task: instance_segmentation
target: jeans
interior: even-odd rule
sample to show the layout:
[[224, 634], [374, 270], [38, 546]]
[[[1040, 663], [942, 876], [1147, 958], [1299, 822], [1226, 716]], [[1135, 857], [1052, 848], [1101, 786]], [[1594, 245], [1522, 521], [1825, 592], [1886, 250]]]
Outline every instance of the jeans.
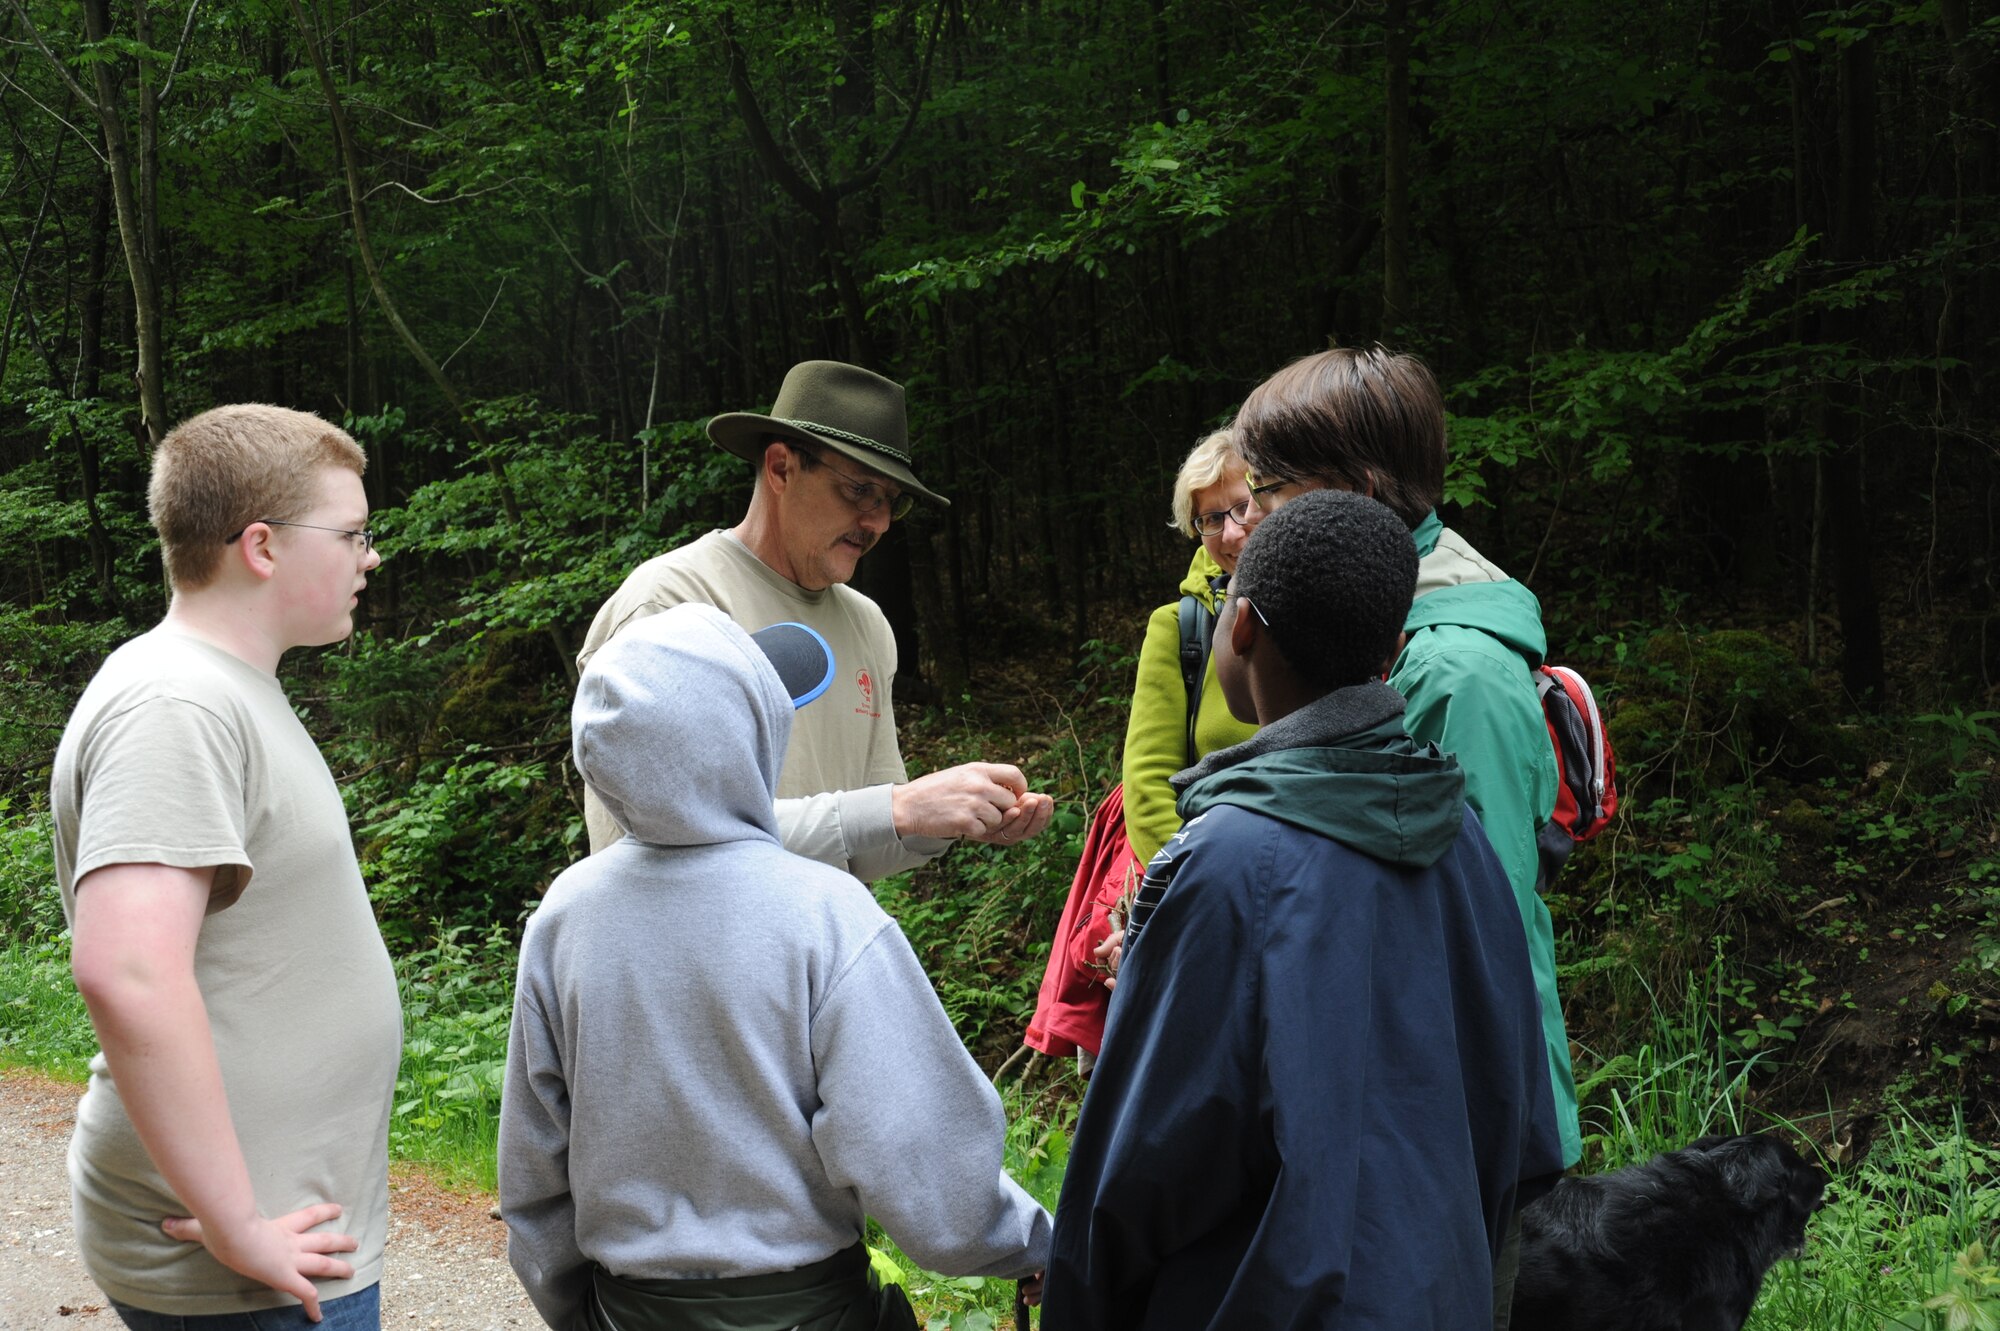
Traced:
[[111, 1304], [130, 1331], [381, 1331], [379, 1284], [321, 1304], [322, 1321], [316, 1324], [309, 1321], [302, 1304], [240, 1313], [186, 1315], [157, 1313], [134, 1308], [115, 1301]]

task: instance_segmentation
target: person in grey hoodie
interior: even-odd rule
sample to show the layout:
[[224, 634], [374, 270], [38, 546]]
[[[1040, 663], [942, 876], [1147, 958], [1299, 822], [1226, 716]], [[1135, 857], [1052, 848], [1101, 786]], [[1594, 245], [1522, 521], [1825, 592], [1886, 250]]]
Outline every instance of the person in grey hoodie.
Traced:
[[576, 768], [628, 832], [612, 846], [563, 872], [529, 922], [523, 939], [500, 1124], [499, 1186], [512, 1264], [545, 1321], [558, 1331], [634, 1331], [638, 1328], [915, 1328], [899, 1289], [875, 1289], [861, 1237], [871, 1215], [915, 1262], [937, 1273], [1025, 1278], [1046, 1265], [1051, 1218], [1002, 1171], [1004, 1117], [997, 1095], [963, 1047], [903, 934], [854, 877], [783, 849], [773, 799], [791, 728], [794, 696], [756, 641], [716, 608], [690, 602], [628, 626], [590, 660], [573, 709]]

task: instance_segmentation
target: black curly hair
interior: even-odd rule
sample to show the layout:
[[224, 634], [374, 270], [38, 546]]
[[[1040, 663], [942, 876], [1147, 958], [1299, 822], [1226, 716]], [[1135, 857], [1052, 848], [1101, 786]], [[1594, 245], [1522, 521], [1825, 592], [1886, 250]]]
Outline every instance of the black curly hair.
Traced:
[[1387, 506], [1357, 493], [1327, 490], [1309, 492], [1287, 502], [1257, 524], [1243, 550], [1229, 588], [1230, 597], [1248, 597], [1261, 617], [1286, 660], [1309, 685], [1329, 690], [1362, 682], [1378, 674], [1391, 651], [1411, 606], [1419, 561], [1409, 529]]

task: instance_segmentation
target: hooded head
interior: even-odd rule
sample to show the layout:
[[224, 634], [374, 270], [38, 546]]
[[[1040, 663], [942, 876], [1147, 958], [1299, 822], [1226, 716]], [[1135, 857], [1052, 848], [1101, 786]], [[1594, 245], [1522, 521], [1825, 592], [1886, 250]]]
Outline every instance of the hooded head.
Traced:
[[573, 754], [578, 771], [619, 824], [643, 842], [667, 846], [702, 845], [749, 839], [779, 840], [773, 802], [796, 707], [818, 696], [831, 672], [831, 655], [818, 635], [800, 625], [774, 626], [753, 637], [712, 605], [687, 603], [639, 620], [619, 632], [592, 657], [582, 676], [572, 712]]

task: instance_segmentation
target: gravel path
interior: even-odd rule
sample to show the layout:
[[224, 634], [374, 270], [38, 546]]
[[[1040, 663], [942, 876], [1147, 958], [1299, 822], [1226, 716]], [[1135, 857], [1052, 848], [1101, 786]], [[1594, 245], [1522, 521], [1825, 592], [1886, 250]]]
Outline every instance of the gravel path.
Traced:
[[[119, 1331], [123, 1327], [81, 1267], [71, 1240], [65, 1155], [80, 1087], [15, 1070], [0, 1070], [0, 1331]], [[392, 1175], [391, 1224], [383, 1285], [384, 1331], [419, 1328], [447, 1331], [499, 1331], [503, 1328], [540, 1328], [541, 1322], [519, 1288], [504, 1258], [505, 1227], [490, 1217], [491, 1197], [440, 1190], [419, 1172], [398, 1170]]]

